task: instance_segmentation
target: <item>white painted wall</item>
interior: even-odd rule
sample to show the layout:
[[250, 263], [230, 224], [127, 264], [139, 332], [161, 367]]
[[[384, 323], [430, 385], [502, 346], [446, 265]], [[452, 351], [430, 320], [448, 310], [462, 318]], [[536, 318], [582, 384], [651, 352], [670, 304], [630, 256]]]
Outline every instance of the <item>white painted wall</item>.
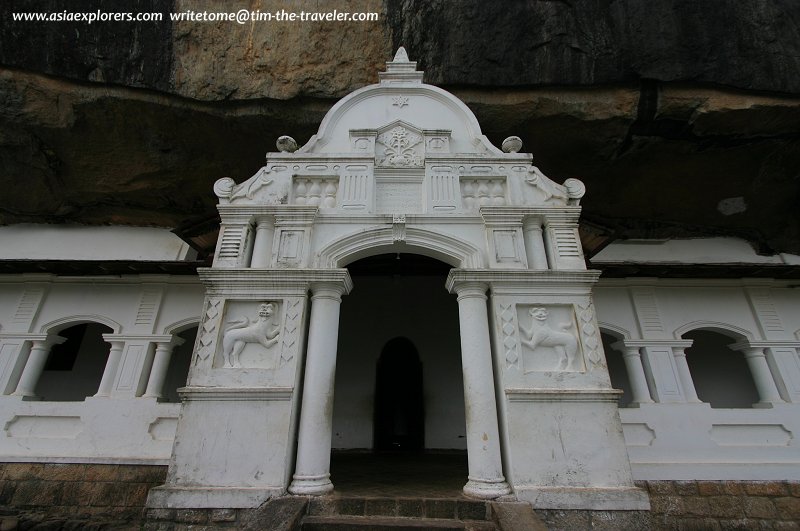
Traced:
[[[671, 382], [681, 396], [672, 403], [658, 402], [620, 409], [634, 479], [794, 479], [800, 479], [800, 449], [796, 440], [800, 429], [800, 342], [795, 332], [800, 326], [800, 293], [791, 281], [753, 280], [694, 280], [633, 278], [601, 280], [595, 290], [595, 302], [602, 329], [639, 346], [652, 394], [654, 381], [662, 384]], [[703, 349], [685, 348], [688, 364], [697, 378], [701, 402], [693, 403], [688, 400], [675, 363], [647, 363], [650, 348], [657, 352], [666, 344], [666, 360], [672, 359], [670, 344], [685, 338], [701, 338], [705, 335], [690, 331], [706, 329], [721, 332], [761, 348], [769, 368], [769, 375], [780, 391], [781, 401], [750, 407], [754, 401], [752, 372], [743, 373], [741, 355], [717, 344], [696, 344]], [[744, 394], [748, 397], [738, 408], [713, 408], [703, 400], [724, 401]]]
[[712, 238], [653, 240], [622, 240], [614, 242], [595, 255], [592, 260], [598, 263], [626, 262], [639, 263], [658, 262], [696, 264], [740, 263], [767, 264], [797, 264], [800, 256], [788, 254], [782, 254], [767, 256], [758, 255], [747, 241], [735, 238], [721, 238]]
[[167, 261], [192, 259], [197, 254], [189, 246], [169, 230], [149, 227], [19, 224], [0, 227], [0, 259], [11, 260], [120, 260]]
[[[0, 451], [5, 460], [33, 460], [71, 462], [94, 462], [165, 463], [170, 456], [180, 405], [142, 397], [139, 382], [148, 382], [153, 342], [168, 340], [173, 330], [177, 333], [187, 329], [184, 345], [175, 349], [165, 385], [166, 399], [177, 400], [175, 389], [184, 383], [194, 339], [192, 326], [198, 324], [204, 292], [197, 278], [148, 275], [117, 277], [60, 277], [44, 274], [31, 275], [7, 275], [0, 277], [0, 385], [6, 395], [0, 396], [0, 424], [3, 428]], [[122, 346], [121, 359], [114, 376], [111, 397], [86, 397], [96, 392], [109, 355], [110, 343], [94, 341], [80, 352], [73, 371], [44, 371], [36, 387], [40, 400], [27, 400], [11, 395], [30, 351], [31, 339], [56, 335], [65, 328], [81, 322], [101, 322], [112, 328], [110, 336]]]

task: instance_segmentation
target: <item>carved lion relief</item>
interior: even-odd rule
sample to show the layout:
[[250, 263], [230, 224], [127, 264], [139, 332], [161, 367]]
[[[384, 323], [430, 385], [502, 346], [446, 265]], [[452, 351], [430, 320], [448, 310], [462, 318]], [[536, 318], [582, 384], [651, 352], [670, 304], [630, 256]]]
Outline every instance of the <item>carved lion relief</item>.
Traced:
[[[275, 368], [276, 355], [272, 351], [274, 346], [279, 343], [280, 333], [280, 325], [273, 322], [276, 311], [276, 303], [270, 302], [265, 302], [260, 304], [254, 319], [246, 316], [228, 321], [222, 336], [222, 359], [224, 368], [240, 368], [244, 367]], [[249, 354], [243, 359], [243, 353]]]
[[523, 369], [525, 373], [548, 371], [581, 372], [585, 370], [577, 329], [572, 306], [519, 306], [519, 317], [520, 342], [523, 352]]

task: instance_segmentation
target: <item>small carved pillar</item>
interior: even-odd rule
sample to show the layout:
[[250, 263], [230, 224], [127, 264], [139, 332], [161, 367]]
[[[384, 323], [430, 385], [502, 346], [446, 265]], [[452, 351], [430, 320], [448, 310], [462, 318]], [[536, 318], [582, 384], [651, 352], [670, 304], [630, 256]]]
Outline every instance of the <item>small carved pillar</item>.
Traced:
[[695, 403], [700, 403], [701, 401], [697, 396], [690, 370], [687, 362], [685, 350], [684, 346], [673, 346], [672, 349], [677, 371], [686, 402]]
[[641, 358], [640, 350], [638, 346], [629, 346], [625, 345], [624, 341], [620, 341], [610, 346], [622, 351], [624, 361], [627, 371], [633, 396], [631, 401], [638, 404], [645, 403], [653, 403], [647, 382]]
[[251, 267], [256, 268], [268, 268], [271, 263], [272, 247], [274, 235], [274, 224], [272, 220], [269, 216], [261, 216], [256, 218], [256, 226], [255, 237], [252, 255]]
[[312, 303], [309, 324], [308, 342], [300, 417], [296, 466], [289, 492], [300, 495], [322, 495], [334, 490], [330, 477], [330, 458], [334, 385], [341, 296], [350, 292], [351, 284], [348, 277], [345, 282], [326, 282], [312, 283]]
[[463, 490], [466, 495], [489, 499], [508, 494], [510, 490], [502, 472], [499, 434], [487, 309], [486, 284], [479, 282], [464, 282], [451, 286], [449, 291], [457, 293], [461, 342], [466, 418], [469, 476]]
[[46, 338], [33, 340], [29, 356], [22, 373], [18, 384], [16, 390], [12, 395], [26, 397], [35, 397], [35, 388], [40, 378], [49, 355], [51, 347], [56, 344], [61, 344], [67, 339], [56, 335], [48, 335]]
[[765, 356], [764, 348], [755, 346], [745, 342], [731, 345], [731, 348], [742, 352], [747, 362], [760, 398], [759, 404], [785, 403], [781, 397]]
[[168, 371], [172, 353], [174, 347], [183, 344], [184, 340], [175, 336], [173, 339], [169, 341], [156, 343], [156, 347], [153, 362], [144, 397], [161, 398], [163, 395], [163, 388], [166, 377]]
[[524, 222], [523, 229], [525, 246], [528, 264], [530, 269], [543, 270], [548, 269], [548, 262], [544, 243], [541, 219], [537, 217], [527, 217]]
[[108, 336], [111, 334], [104, 334], [102, 338], [111, 345], [108, 357], [97, 393], [93, 396], [98, 397], [107, 397], [111, 395], [112, 390], [117, 371], [122, 355], [125, 342], [120, 340], [111, 340]]

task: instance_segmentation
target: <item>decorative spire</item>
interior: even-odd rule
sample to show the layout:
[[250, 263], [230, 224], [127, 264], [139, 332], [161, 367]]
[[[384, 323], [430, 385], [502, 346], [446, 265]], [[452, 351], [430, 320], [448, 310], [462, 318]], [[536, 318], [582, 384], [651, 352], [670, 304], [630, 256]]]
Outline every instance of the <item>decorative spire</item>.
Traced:
[[398, 49], [392, 61], [386, 63], [386, 72], [379, 73], [379, 77], [381, 84], [396, 83], [422, 83], [423, 72], [416, 70], [416, 61], [410, 61], [405, 48], [401, 46]]
[[392, 62], [395, 63], [406, 63], [410, 62], [406, 51], [404, 47], [400, 46], [397, 51]]

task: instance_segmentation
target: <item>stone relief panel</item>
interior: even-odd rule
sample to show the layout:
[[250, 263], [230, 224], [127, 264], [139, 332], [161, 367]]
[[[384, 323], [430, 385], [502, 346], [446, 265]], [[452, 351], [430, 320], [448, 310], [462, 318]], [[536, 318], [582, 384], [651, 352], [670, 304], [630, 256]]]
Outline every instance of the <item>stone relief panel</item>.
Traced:
[[260, 303], [246, 302], [229, 302], [218, 356], [214, 364], [217, 368], [250, 368], [273, 369], [278, 368], [281, 348], [274, 348], [281, 341], [280, 304], [274, 301], [265, 301]]
[[313, 206], [317, 206], [321, 209], [332, 209], [337, 207], [337, 195], [339, 184], [339, 180], [337, 176], [322, 176], [316, 177], [295, 176], [292, 189], [293, 193], [293, 203], [298, 205]]
[[376, 157], [376, 163], [379, 167], [402, 168], [421, 168], [424, 163], [424, 153], [423, 136], [417, 132], [413, 131], [402, 125], [398, 125], [377, 136]]
[[507, 197], [506, 177], [469, 177], [461, 176], [460, 182], [463, 207], [467, 210], [476, 210], [482, 206], [503, 206], [508, 204]]
[[520, 305], [517, 309], [522, 357], [522, 368], [525, 373], [558, 371], [565, 372], [584, 372], [585, 368], [574, 312], [571, 305]]

